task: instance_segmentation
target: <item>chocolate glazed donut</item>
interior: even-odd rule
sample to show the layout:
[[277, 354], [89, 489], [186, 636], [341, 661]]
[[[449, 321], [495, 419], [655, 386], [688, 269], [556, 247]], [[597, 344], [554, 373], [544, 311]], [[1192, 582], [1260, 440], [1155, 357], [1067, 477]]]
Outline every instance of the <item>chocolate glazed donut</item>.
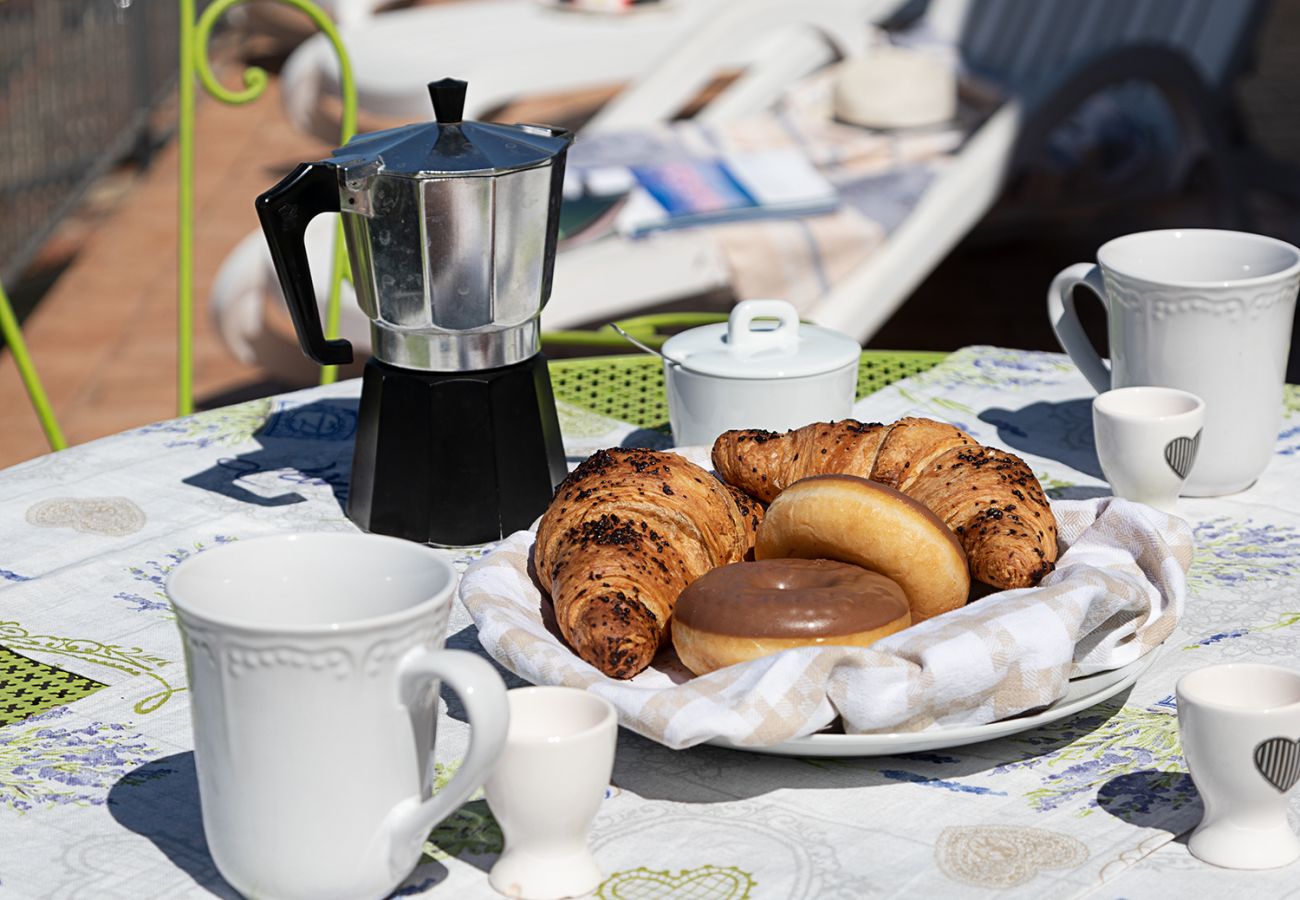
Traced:
[[672, 624], [672, 639], [680, 660], [697, 675], [794, 647], [826, 644], [866, 646], [911, 624], [909, 604], [901, 588], [889, 578], [853, 565], [819, 559], [783, 559], [733, 563], [710, 571], [688, 586], [679, 597]]

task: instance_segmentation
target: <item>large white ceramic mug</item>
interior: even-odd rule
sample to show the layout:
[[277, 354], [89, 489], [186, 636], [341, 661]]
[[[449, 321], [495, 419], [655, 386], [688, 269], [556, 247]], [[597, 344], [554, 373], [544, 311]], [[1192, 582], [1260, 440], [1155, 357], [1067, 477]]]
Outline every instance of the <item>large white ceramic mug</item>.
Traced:
[[[203, 823], [208, 845], [219, 872], [242, 894], [265, 898], [379, 898], [389, 893], [415, 866], [428, 832], [484, 782], [503, 745], [509, 717], [503, 682], [487, 662], [467, 652], [442, 649], [455, 580], [453, 568], [428, 547], [387, 537], [337, 532], [263, 537], [223, 545], [187, 559], [171, 573], [167, 585], [184, 640]], [[468, 751], [454, 779], [432, 797], [435, 714], [440, 680], [445, 680], [463, 700], [473, 730]]]
[[[1182, 494], [1207, 497], [1244, 490], [1258, 478], [1270, 460], [1281, 420], [1283, 387], [1297, 290], [1300, 285], [1300, 250], [1288, 243], [1259, 235], [1231, 231], [1186, 229], [1129, 234], [1104, 244], [1097, 253], [1098, 265], [1077, 264], [1060, 272], [1048, 291], [1048, 313], [1059, 342], [1098, 392], [1129, 386], [1164, 386], [1191, 392], [1206, 401], [1205, 427], [1198, 454]], [[1107, 309], [1110, 366], [1098, 356], [1080, 325], [1072, 296], [1075, 286], [1088, 287]]]

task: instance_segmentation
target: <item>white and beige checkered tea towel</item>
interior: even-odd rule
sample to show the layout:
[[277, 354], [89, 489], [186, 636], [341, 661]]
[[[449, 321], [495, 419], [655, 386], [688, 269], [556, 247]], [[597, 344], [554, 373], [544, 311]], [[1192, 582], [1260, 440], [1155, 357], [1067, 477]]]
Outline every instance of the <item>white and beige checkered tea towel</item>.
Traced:
[[528, 571], [534, 533], [516, 532], [466, 571], [459, 593], [477, 625], [479, 641], [498, 662], [531, 683], [575, 686], [593, 691], [616, 705], [622, 725], [673, 748], [685, 748], [720, 736], [743, 746], [776, 743], [816, 732], [840, 716], [847, 732], [907, 731], [983, 724], [1050, 704], [1065, 693], [1068, 678], [1125, 666], [1156, 647], [1170, 634], [1182, 612], [1193, 545], [1191, 530], [1182, 520], [1124, 500], [1107, 499], [1053, 503], [1064, 551], [1056, 569], [1038, 587], [1002, 592], [887, 637], [869, 648], [837, 647], [800, 648], [692, 678], [669, 651], [662, 652], [651, 667], [627, 682], [610, 679], [575, 655], [555, 631], [547, 600]]

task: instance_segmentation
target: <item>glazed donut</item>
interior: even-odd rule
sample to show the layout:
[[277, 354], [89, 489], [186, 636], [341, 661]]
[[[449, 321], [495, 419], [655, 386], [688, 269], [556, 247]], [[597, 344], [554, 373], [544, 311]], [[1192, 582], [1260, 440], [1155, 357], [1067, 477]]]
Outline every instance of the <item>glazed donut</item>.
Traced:
[[912, 621], [917, 623], [966, 604], [971, 587], [967, 559], [958, 538], [928, 508], [890, 487], [851, 475], [820, 475], [796, 481], [773, 500], [756, 534], [755, 559], [799, 558], [836, 560], [857, 565], [890, 578], [900, 586], [909, 601]]
[[672, 639], [680, 660], [696, 675], [795, 647], [824, 644], [866, 646], [887, 635], [907, 627], [911, 622], [907, 599], [898, 585], [885, 577], [853, 565], [819, 559], [776, 559], [756, 562], [739, 562], [710, 570], [687, 587], [678, 598], [672, 621]]

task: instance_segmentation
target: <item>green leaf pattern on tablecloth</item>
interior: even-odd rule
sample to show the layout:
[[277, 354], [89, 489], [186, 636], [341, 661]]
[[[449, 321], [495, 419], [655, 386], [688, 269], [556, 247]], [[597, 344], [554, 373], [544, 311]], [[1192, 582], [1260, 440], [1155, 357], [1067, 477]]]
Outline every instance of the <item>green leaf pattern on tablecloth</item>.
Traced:
[[138, 701], [133, 708], [136, 713], [143, 715], [156, 711], [175, 694], [186, 689], [173, 687], [157, 670], [170, 664], [169, 660], [151, 654], [138, 647], [128, 647], [100, 642], [92, 639], [32, 634], [15, 621], [0, 621], [0, 643], [17, 652], [26, 654], [64, 656], [112, 669], [130, 676], [145, 676], [154, 680], [161, 686], [160, 690]]
[[1065, 491], [1075, 486], [1074, 482], [1058, 478], [1051, 475], [1043, 471], [1035, 473], [1044, 491], [1049, 498], [1056, 499]]
[[667, 900], [672, 897], [681, 900], [746, 900], [757, 885], [751, 874], [735, 867], [722, 867], [709, 865], [675, 872], [653, 870], [643, 867], [615, 872], [598, 887], [595, 895], [602, 900]]
[[1184, 646], [1183, 650], [1196, 650], [1214, 646], [1225, 641], [1229, 641], [1252, 634], [1258, 635], [1293, 628], [1300, 624], [1300, 612], [1286, 612], [1273, 621], [1263, 624], [1252, 626], [1242, 626], [1226, 631], [1214, 633]]
[[261, 398], [176, 419], [144, 426], [131, 433], [140, 435], [161, 434], [169, 436], [163, 445], [169, 447], [189, 446], [198, 449], [210, 447], [232, 447], [246, 442], [267, 422], [275, 408], [275, 401], [270, 398]]
[[956, 424], [953, 414], [961, 416], [974, 416], [976, 411], [968, 405], [945, 398], [938, 394], [907, 390], [900, 388], [899, 395], [913, 405], [916, 409], [918, 414], [922, 411], [926, 411], [947, 421], [952, 421]]
[[945, 420], [967, 431], [973, 431], [980, 408], [949, 396], [952, 392], [975, 388], [995, 388], [1000, 391], [1019, 393], [1035, 388], [1060, 384], [1076, 374], [1073, 364], [1056, 354], [1004, 350], [999, 348], [981, 347], [966, 351], [933, 368], [894, 385], [889, 389], [910, 405], [908, 415], [928, 415]]

